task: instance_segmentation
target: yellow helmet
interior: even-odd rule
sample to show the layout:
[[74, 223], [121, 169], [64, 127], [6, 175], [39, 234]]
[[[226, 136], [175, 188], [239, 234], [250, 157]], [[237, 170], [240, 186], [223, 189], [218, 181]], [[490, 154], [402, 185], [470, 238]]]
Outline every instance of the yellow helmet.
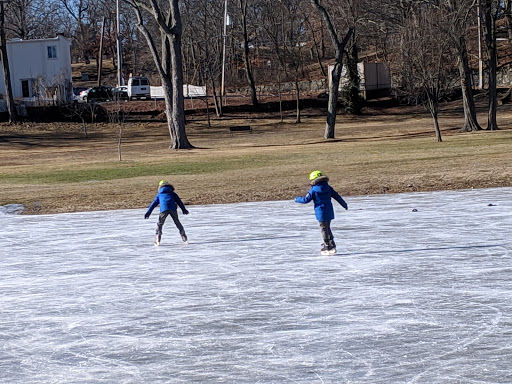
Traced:
[[160, 180], [159, 183], [159, 188], [164, 186], [169, 185], [169, 182], [166, 180]]
[[324, 175], [321, 171], [316, 170], [316, 171], [311, 172], [309, 176], [309, 180], [312, 181]]

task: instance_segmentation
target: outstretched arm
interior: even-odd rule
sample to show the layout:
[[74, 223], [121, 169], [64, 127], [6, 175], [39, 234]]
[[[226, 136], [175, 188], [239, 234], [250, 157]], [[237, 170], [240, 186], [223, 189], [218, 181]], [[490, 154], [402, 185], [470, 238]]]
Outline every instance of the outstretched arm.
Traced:
[[331, 189], [331, 196], [342, 206], [347, 210], [348, 210], [348, 205], [340, 195], [332, 188]]
[[189, 213], [179, 196], [175, 193], [174, 192], [174, 197], [176, 202], [182, 211], [185, 215]]
[[159, 205], [159, 201], [158, 194], [153, 201], [148, 208], [148, 209], [145, 215], [145, 217], [147, 220], [150, 216], [155, 207], [156, 207]]
[[312, 199], [312, 196], [310, 192], [309, 192], [303, 197], [297, 197], [295, 198], [295, 202], [305, 204], [309, 203]]

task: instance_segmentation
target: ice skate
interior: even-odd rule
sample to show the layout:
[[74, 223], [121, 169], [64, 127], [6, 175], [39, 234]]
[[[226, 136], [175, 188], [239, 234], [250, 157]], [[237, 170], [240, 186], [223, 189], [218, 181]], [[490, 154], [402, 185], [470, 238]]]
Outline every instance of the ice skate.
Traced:
[[331, 254], [328, 252], [330, 252], [328, 246], [326, 244], [322, 244], [321, 253], [323, 255], [327, 255]]
[[184, 244], [188, 244], [188, 239], [186, 234], [182, 234], [184, 235], [181, 235], [182, 240]]
[[329, 240], [329, 245], [328, 247], [329, 255], [333, 255], [336, 254], [336, 245], [334, 241], [335, 240], [331, 240], [333, 239]]
[[155, 246], [159, 246], [161, 241], [161, 235], [159, 234], [157, 234], [154, 239], [154, 244]]
[[333, 247], [334, 242], [331, 240], [329, 243], [329, 245], [323, 244], [321, 250], [321, 254], [326, 256], [328, 255], [332, 255], [336, 254], [336, 249], [334, 245]]

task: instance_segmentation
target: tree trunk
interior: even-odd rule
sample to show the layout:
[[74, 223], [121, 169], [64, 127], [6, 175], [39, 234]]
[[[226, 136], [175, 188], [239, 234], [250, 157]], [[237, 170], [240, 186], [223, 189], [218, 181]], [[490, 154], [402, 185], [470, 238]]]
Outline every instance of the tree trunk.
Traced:
[[329, 90], [328, 107], [326, 124], [324, 136], [325, 139], [335, 138], [335, 126], [337, 109], [339, 90], [339, 85], [341, 77], [342, 69], [342, 64], [337, 62], [336, 62], [331, 72], [331, 80], [329, 84]]
[[482, 130], [477, 121], [476, 110], [473, 95], [471, 71], [469, 65], [466, 41], [464, 36], [460, 36], [459, 43], [457, 46], [458, 56], [458, 63], [463, 99], [464, 112], [465, 118], [464, 125], [461, 131], [468, 132]]
[[221, 84], [220, 89], [221, 87], [218, 97], [218, 109], [219, 113], [218, 117], [223, 117], [224, 103], [224, 96], [222, 93], [222, 81], [219, 83]]
[[442, 142], [441, 132], [438, 119], [439, 103], [438, 94], [434, 91], [426, 89], [427, 97], [428, 98], [427, 102], [428, 108], [430, 112], [433, 119], [435, 131], [436, 138], [438, 142]]
[[497, 59], [496, 36], [496, 16], [492, 11], [493, 0], [483, 0], [481, 4], [484, 21], [485, 38], [487, 51], [488, 68], [489, 76], [489, 87], [488, 85], [489, 102], [488, 119], [487, 130], [498, 130], [497, 119]]
[[296, 98], [296, 124], [301, 123], [300, 104], [300, 96], [299, 83], [298, 79], [295, 80]]
[[343, 58], [345, 47], [355, 29], [351, 26], [341, 42], [339, 40], [335, 28], [331, 21], [331, 19], [325, 8], [321, 5], [320, 5], [318, 0], [311, 0], [312, 5], [321, 15], [327, 26], [335, 52], [335, 62], [329, 87], [329, 97], [328, 108], [324, 138], [335, 138], [335, 128], [339, 85], [341, 77]]
[[181, 40], [182, 38], [182, 30], [181, 19], [178, 0], [173, 0], [171, 4], [172, 26], [173, 35], [169, 36], [171, 51], [171, 62], [172, 84], [173, 89], [172, 96], [171, 114], [167, 111], [168, 120], [170, 117], [169, 127], [172, 131], [171, 138], [172, 141], [171, 146], [172, 149], [186, 149], [193, 148], [186, 135], [185, 124], [184, 96], [183, 91], [183, 71], [182, 48]]
[[11, 124], [17, 122], [18, 118], [13, 95], [11, 84], [10, 71], [7, 52], [5, 30], [4, 26], [5, 16], [4, 7], [4, 3], [5, 2], [1, 1], [0, 7], [0, 58], [2, 62], [4, 78], [4, 83], [6, 95], [6, 100], [9, 117], [9, 123]]
[[174, 140], [175, 134], [175, 127], [172, 123], [173, 113], [173, 109], [172, 105], [174, 97], [173, 96], [173, 87], [171, 79], [168, 77], [164, 77], [166, 78], [162, 78], [162, 86], [164, 95], [165, 105], [165, 110], [167, 118], [169, 132], [171, 139], [171, 144], [170, 148], [173, 148], [174, 143], [178, 140]]
[[200, 72], [202, 73], [200, 74], [202, 82], [205, 86], [205, 99], [202, 100], [205, 102], [206, 106], [207, 117], [208, 127], [211, 127], [211, 121], [209, 105], [209, 98], [208, 93], [209, 95], [208, 81], [209, 80], [205, 79], [204, 73]]
[[217, 117], [221, 117], [221, 112], [219, 103], [216, 89], [215, 84], [213, 77], [209, 76], [211, 81], [212, 87], [212, 96], [216, 113]]
[[493, 59], [489, 59], [488, 66], [489, 64], [489, 87], [488, 91], [489, 97], [489, 102], [488, 121], [487, 130], [498, 130], [497, 119], [497, 84], [496, 73], [497, 69], [496, 60], [495, 58]]
[[247, 28], [247, 0], [239, 0], [239, 5], [241, 13], [242, 25], [242, 29], [244, 44], [244, 61], [246, 76], [251, 92], [251, 98], [253, 106], [257, 106], [258, 102], [254, 77], [249, 57], [249, 42]]
[[506, 20], [507, 32], [507, 36], [510, 43], [512, 40], [512, 1], [510, 0], [505, 0], [504, 3], [503, 7], [504, 15]]
[[282, 99], [281, 84], [281, 80], [280, 71], [278, 71], [277, 74], [277, 86], [279, 102], [279, 106], [280, 122], [282, 123], [284, 120], [282, 104]]
[[153, 37], [147, 28], [138, 3], [134, 2], [128, 2], [135, 12], [137, 19], [137, 28], [142, 33], [146, 40], [161, 79], [163, 88], [166, 107], [166, 112], [171, 140], [170, 148], [175, 149], [188, 149], [193, 147], [188, 140], [185, 128], [184, 98], [183, 91], [183, 76], [181, 44], [182, 25], [181, 24], [181, 16], [179, 12], [179, 0], [173, 0], [169, 2], [170, 7], [167, 17], [163, 17], [156, 3], [151, 3], [153, 16], [158, 25], [162, 40], [161, 55], [157, 48]]
[[122, 139], [123, 131], [122, 122], [119, 122], [118, 142], [118, 160], [121, 161], [122, 161]]
[[442, 142], [441, 132], [438, 119], [438, 115], [437, 113], [433, 113], [432, 116], [434, 124], [435, 130], [436, 138], [438, 142]]

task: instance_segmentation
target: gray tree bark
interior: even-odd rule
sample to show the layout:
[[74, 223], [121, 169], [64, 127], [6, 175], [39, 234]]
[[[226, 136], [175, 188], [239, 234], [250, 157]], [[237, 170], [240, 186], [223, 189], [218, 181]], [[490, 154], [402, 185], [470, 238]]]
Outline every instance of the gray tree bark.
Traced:
[[472, 80], [471, 71], [469, 65], [468, 55], [466, 42], [464, 36], [461, 36], [457, 45], [458, 59], [458, 64], [460, 77], [465, 119], [462, 131], [466, 132], [477, 131], [482, 129], [478, 123], [477, 119], [472, 86]]
[[331, 72], [331, 81], [329, 85], [329, 91], [328, 108], [324, 138], [328, 139], [335, 137], [335, 130], [337, 107], [339, 92], [339, 87], [343, 65], [343, 56], [346, 45], [354, 31], [353, 27], [349, 28], [342, 41], [340, 42], [334, 26], [328, 13], [324, 7], [320, 4], [318, 0], [311, 0], [312, 5], [320, 14], [326, 24], [333, 46], [335, 53], [335, 61], [333, 69]]
[[3, 0], [0, 4], [0, 58], [2, 62], [4, 78], [4, 83], [6, 94], [6, 100], [9, 117], [9, 123], [11, 124], [17, 122], [17, 113], [14, 101], [11, 83], [10, 71], [8, 59], [6, 43], [5, 26], [5, 14], [4, 3]]
[[171, 149], [180, 149], [193, 148], [188, 140], [185, 128], [185, 111], [184, 107], [183, 78], [182, 36], [182, 26], [178, 0], [172, 0], [170, 9], [172, 30], [169, 37], [171, 50], [171, 71], [173, 91], [172, 94], [172, 110], [170, 116], [167, 111], [168, 120], [172, 121], [170, 128], [172, 131], [171, 138], [172, 142]]
[[[126, 0], [137, 16], [137, 27], [145, 38], [149, 47], [162, 82], [166, 107], [167, 122], [171, 139], [170, 149], [186, 149], [193, 148], [187, 137], [185, 126], [185, 120], [183, 86], [183, 76], [181, 42], [182, 33], [181, 16], [179, 10], [179, 0], [169, 0], [169, 9], [165, 18], [156, 1], [150, 0], [150, 4], [136, 0]], [[160, 54], [156, 47], [154, 38], [147, 28], [143, 16], [143, 10], [149, 13], [157, 23], [162, 37], [162, 47]]]
[[428, 97], [428, 108], [432, 116], [435, 130], [436, 139], [438, 142], [442, 142], [442, 137], [440, 128], [438, 115], [439, 107], [439, 103], [438, 96], [436, 92], [431, 92], [427, 91]]
[[487, 53], [488, 71], [489, 76], [488, 94], [489, 102], [487, 130], [498, 130], [497, 119], [497, 58], [496, 35], [496, 21], [498, 9], [499, 8], [495, 0], [482, 0], [480, 4], [484, 23], [483, 22]]
[[251, 99], [254, 106], [258, 106], [258, 102], [254, 77], [250, 60], [249, 41], [247, 27], [247, 0], [239, 0], [239, 7], [241, 15], [242, 30], [242, 34], [244, 42], [244, 64], [245, 68], [246, 76], [251, 92]]

